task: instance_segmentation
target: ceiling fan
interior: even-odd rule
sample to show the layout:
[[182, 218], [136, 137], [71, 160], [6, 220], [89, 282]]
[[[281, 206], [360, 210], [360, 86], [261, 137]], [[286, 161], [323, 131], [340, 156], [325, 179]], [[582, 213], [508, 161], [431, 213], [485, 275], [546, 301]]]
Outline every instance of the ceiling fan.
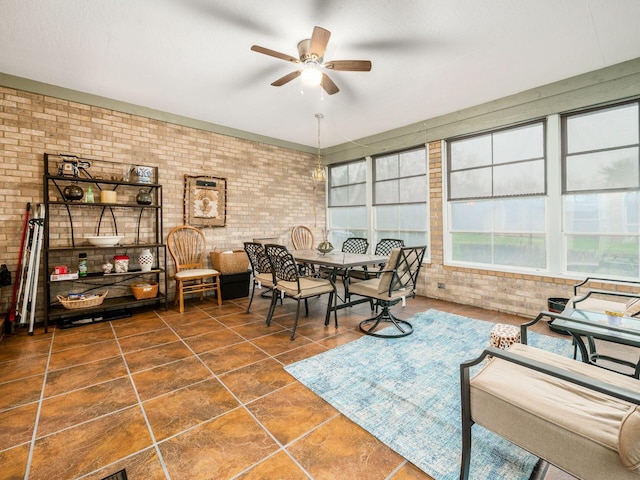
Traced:
[[252, 46], [250, 50], [301, 65], [299, 70], [292, 72], [273, 82], [272, 86], [281, 86], [300, 76], [305, 84], [312, 85], [322, 85], [323, 89], [331, 96], [339, 91], [337, 86], [323, 70], [348, 71], [371, 71], [371, 62], [367, 60], [339, 60], [324, 62], [324, 55], [331, 33], [327, 30], [315, 25], [311, 38], [303, 40], [298, 43], [299, 58], [256, 45]]

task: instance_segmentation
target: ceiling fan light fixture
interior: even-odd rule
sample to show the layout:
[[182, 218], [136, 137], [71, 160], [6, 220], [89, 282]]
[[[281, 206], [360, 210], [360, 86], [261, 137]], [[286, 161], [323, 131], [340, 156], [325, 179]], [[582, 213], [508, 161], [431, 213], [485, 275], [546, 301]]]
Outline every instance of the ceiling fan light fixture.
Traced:
[[300, 75], [302, 80], [303, 84], [307, 86], [317, 86], [321, 85], [323, 76], [322, 73], [315, 62], [307, 62], [302, 70]]

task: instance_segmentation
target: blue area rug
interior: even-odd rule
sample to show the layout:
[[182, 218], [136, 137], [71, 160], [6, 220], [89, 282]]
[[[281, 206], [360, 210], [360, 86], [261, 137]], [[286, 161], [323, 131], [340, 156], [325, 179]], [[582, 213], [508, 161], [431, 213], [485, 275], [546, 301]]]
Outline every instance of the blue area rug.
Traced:
[[[453, 480], [459, 478], [461, 444], [459, 366], [463, 361], [477, 357], [489, 343], [489, 332], [494, 324], [434, 310], [415, 315], [410, 321], [414, 326], [414, 334], [398, 339], [383, 339], [367, 336], [313, 357], [298, 362], [285, 367], [288, 372], [350, 419], [437, 480]], [[475, 424], [472, 435], [473, 442], [470, 478], [476, 479], [509, 480], [528, 479], [535, 465], [537, 458]], [[528, 344], [571, 357], [573, 351], [569, 341], [529, 332]]]

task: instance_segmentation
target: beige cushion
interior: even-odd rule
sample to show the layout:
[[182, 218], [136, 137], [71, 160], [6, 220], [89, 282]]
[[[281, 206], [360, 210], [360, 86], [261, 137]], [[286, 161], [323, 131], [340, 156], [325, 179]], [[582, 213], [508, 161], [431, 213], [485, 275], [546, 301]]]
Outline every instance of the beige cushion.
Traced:
[[374, 279], [366, 280], [349, 285], [349, 293], [384, 300], [392, 301], [411, 294], [411, 291], [406, 289], [399, 289], [392, 292], [390, 297], [388, 292], [388, 288], [380, 292], [379, 286], [380, 280], [381, 279], [375, 278]]
[[261, 285], [266, 287], [269, 288], [273, 287], [273, 277], [271, 273], [260, 273], [255, 275], [255, 280], [257, 280]]
[[624, 420], [619, 435], [619, 454], [623, 464], [628, 470], [638, 473], [640, 473], [640, 407], [637, 407], [630, 412]]
[[205, 277], [211, 277], [219, 274], [218, 270], [210, 269], [190, 269], [186, 270], [182, 270], [175, 273], [174, 278], [182, 281], [188, 280], [197, 279]]
[[[639, 479], [636, 475], [627, 471], [625, 467], [637, 465], [640, 436], [636, 417], [629, 414], [637, 409], [635, 405], [494, 357], [471, 380], [471, 410], [474, 421], [580, 478], [589, 478], [594, 480], [625, 479]], [[508, 351], [640, 393], [640, 384], [638, 380], [522, 344], [514, 344]], [[619, 450], [619, 437], [624, 440], [623, 450]], [[630, 426], [622, 427], [628, 421]]]
[[295, 298], [304, 298], [332, 292], [335, 290], [330, 281], [325, 279], [310, 277], [299, 277], [300, 291], [298, 291], [298, 286], [297, 282], [293, 282], [280, 280], [276, 283], [279, 290], [284, 291], [286, 295]]
[[399, 248], [394, 248], [391, 252], [386, 264], [382, 270], [388, 273], [382, 273], [379, 278], [378, 289], [377, 293], [383, 293], [388, 292], [390, 287], [393, 276], [393, 272], [391, 272], [396, 266], [401, 249]]

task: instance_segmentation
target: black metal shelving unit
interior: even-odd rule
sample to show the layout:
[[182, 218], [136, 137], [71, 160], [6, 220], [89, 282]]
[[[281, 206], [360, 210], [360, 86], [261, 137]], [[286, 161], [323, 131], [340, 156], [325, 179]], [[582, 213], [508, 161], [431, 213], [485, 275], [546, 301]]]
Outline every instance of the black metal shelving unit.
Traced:
[[[134, 309], [151, 306], [168, 308], [167, 250], [162, 237], [163, 228], [162, 185], [158, 183], [158, 170], [152, 166], [154, 183], [142, 183], [124, 180], [122, 163], [80, 158], [72, 156], [45, 153], [43, 185], [45, 212], [43, 247], [43, 282], [45, 293], [45, 333], [50, 322], [56, 322], [62, 328], [129, 316]], [[110, 291], [101, 305], [79, 309], [66, 309], [57, 299], [58, 294]], [[52, 281], [50, 276], [57, 265], [66, 265], [76, 271], [78, 253], [86, 253], [90, 261], [89, 275], [77, 279]], [[153, 281], [159, 284], [158, 294], [155, 298], [138, 300], [131, 293], [129, 285], [137, 281]], [[89, 186], [95, 189], [93, 203], [86, 203], [82, 200], [74, 201], [66, 199], [63, 193], [65, 187], [75, 183], [86, 191]], [[131, 256], [129, 271], [122, 273], [103, 273], [101, 264], [123, 253]], [[85, 239], [86, 235], [125, 235], [121, 244], [105, 247], [91, 245]], [[144, 248], [153, 252], [154, 263], [150, 271], [135, 269], [135, 259]], [[153, 198], [150, 205], [140, 205], [135, 201], [140, 189], [147, 189]], [[71, 175], [63, 174], [61, 165], [65, 162], [91, 166], [75, 170]], [[100, 191], [115, 191], [119, 199], [114, 203], [100, 202]]]

